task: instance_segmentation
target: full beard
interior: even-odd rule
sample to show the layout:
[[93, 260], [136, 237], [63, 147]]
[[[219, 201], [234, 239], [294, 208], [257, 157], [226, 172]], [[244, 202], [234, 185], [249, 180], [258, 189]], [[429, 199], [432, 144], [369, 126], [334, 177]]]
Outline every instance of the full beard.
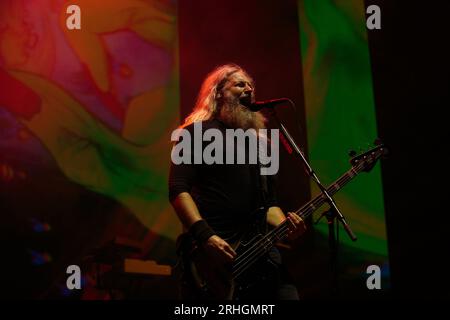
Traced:
[[252, 112], [246, 107], [240, 104], [239, 100], [231, 102], [228, 102], [222, 105], [219, 113], [218, 118], [222, 121], [227, 125], [235, 129], [240, 128], [246, 130], [251, 128], [257, 130], [265, 128], [266, 119], [262, 113], [258, 112]]

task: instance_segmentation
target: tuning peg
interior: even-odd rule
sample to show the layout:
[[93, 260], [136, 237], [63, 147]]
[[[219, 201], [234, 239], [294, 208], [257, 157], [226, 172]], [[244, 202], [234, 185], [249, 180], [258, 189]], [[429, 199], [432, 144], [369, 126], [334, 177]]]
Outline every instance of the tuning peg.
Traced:
[[348, 153], [349, 156], [352, 157], [356, 156], [356, 154], [357, 154], [355, 150], [350, 150]]

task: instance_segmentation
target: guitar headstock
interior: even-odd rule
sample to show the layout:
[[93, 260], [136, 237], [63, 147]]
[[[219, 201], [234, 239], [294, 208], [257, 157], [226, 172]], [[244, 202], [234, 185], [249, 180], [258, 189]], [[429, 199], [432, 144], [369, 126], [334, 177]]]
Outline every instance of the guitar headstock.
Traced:
[[358, 171], [364, 171], [368, 172], [374, 167], [379, 158], [384, 158], [388, 154], [388, 150], [381, 141], [378, 139], [374, 141], [376, 146], [369, 150], [359, 155], [355, 155], [355, 153], [350, 153], [351, 156], [353, 156], [350, 161], [352, 167]]

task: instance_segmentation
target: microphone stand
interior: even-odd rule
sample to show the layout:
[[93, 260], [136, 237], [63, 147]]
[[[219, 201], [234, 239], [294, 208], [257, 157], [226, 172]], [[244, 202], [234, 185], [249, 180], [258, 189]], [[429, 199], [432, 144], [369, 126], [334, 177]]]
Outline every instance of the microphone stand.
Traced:
[[[340, 223], [341, 222], [345, 230], [352, 241], [356, 241], [357, 239], [334, 201], [320, 181], [318, 177], [308, 162], [303, 153], [278, 117], [274, 108], [269, 108], [270, 112], [278, 124], [284, 136], [294, 151], [300, 158], [308, 175], [316, 183], [330, 207], [327, 211], [323, 212], [317, 222], [324, 216], [327, 218], [329, 231], [328, 234], [328, 239], [330, 250], [330, 264], [332, 279], [332, 293], [336, 294], [338, 290], [337, 271], [337, 257], [338, 249], [336, 236], [334, 228], [335, 224], [333, 223], [336, 217]], [[289, 100], [288, 101], [294, 106], [293, 101]]]

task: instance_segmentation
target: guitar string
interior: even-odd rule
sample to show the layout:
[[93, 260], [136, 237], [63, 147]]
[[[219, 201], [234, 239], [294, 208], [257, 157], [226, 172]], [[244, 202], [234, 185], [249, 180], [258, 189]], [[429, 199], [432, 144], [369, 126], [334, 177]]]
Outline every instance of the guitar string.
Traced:
[[[266, 242], [265, 238], [266, 239], [271, 237], [272, 233], [277, 231], [277, 229], [274, 229], [274, 230], [265, 236], [264, 239], [261, 239], [253, 244], [250, 248], [246, 250], [243, 255], [239, 256], [237, 261], [235, 263], [234, 268], [238, 268], [240, 264], [245, 263], [243, 264], [247, 263], [246, 258], [253, 261], [254, 260], [251, 256], [251, 254], [256, 251], [255, 250], [254, 248], [261, 245], [261, 242]], [[319, 207], [319, 202], [324, 198], [320, 195], [314, 199], [309, 205], [304, 206], [300, 209], [295, 212], [298, 213], [303, 210], [307, 210], [300, 216], [303, 218], [307, 218], [308, 214], [309, 216], [310, 211], [315, 211], [315, 209], [312, 209], [311, 205], [312, 203], [315, 207]], [[344, 179], [342, 179], [342, 183], [346, 180], [351, 180], [351, 178], [349, 178], [348, 174], [345, 174], [342, 178], [347, 177]], [[250, 253], [250, 257], [245, 257], [249, 255]], [[332, 187], [328, 188], [332, 190]]]
[[[240, 265], [242, 266], [238, 269], [233, 271], [232, 274], [233, 279], [235, 279], [241, 275], [243, 273], [248, 270], [248, 268], [252, 266], [254, 264], [253, 263], [266, 254], [267, 250], [266, 252], [265, 248], [260, 248], [251, 256], [253, 257], [249, 260], [246, 261], [248, 262], [244, 265]], [[285, 230], [286, 235], [288, 230], [288, 229]]]
[[[255, 261], [264, 255], [267, 251], [266, 247], [261, 246], [256, 249], [258, 250], [253, 251], [251, 256], [247, 258], [245, 262], [235, 269], [232, 272], [233, 279], [237, 277], [247, 270], [253, 263]], [[277, 231], [281, 235], [277, 237], [279, 238], [283, 238], [287, 235], [289, 230], [288, 225], [287, 223], [283, 223], [283, 227], [282, 225]], [[272, 246], [271, 244], [270, 247]]]
[[[234, 269], [239, 268], [239, 264], [246, 263], [247, 258], [251, 259], [251, 256], [256, 249], [255, 248], [255, 247], [259, 247], [261, 244], [261, 242], [266, 242], [264, 239], [269, 239], [271, 237], [275, 234], [282, 228], [288, 227], [287, 226], [287, 220], [284, 220], [281, 225], [278, 226], [267, 234], [268, 235], [265, 235], [263, 239], [260, 239], [253, 244], [250, 248], [246, 249], [246, 251], [237, 257], [233, 266]], [[246, 256], [250, 255], [250, 257]]]
[[[250, 266], [258, 259], [266, 253], [266, 248], [263, 243], [273, 235], [270, 233], [258, 241], [242, 255], [238, 257], [240, 257], [239, 261], [236, 261], [233, 267], [233, 276], [234, 278], [238, 276], [243, 272]], [[315, 203], [315, 209], [311, 209], [311, 204], [306, 207], [305, 212], [301, 215], [302, 219], [307, 217], [311, 213], [315, 211], [320, 205], [316, 203], [323, 199], [323, 197], [319, 196], [311, 202]], [[288, 223], [284, 223], [281, 227], [273, 230], [274, 232], [283, 231], [288, 231]], [[353, 179], [349, 177], [345, 179], [344, 178], [342, 182]], [[297, 214], [301, 209], [296, 211]], [[257, 249], [253, 249], [256, 245]], [[287, 235], [283, 235], [283, 239], [284, 237]], [[287, 230], [282, 230], [286, 228]], [[332, 187], [328, 188], [331, 189]]]
[[[267, 251], [266, 247], [262, 246], [262, 242], [267, 242], [266, 239], [269, 239], [274, 233], [287, 231], [283, 229], [288, 229], [288, 224], [283, 222], [283, 225], [275, 229], [264, 237], [253, 244], [252, 247], [246, 250], [243, 255], [239, 256], [238, 259], [233, 266], [233, 278], [235, 278], [244, 272], [253, 262], [261, 257]], [[360, 171], [364, 165], [364, 162], [361, 162], [356, 165], [356, 172], [353, 176], [349, 172], [355, 170], [355, 167], [353, 167], [337, 180], [337, 182], [327, 189], [326, 188], [327, 192], [333, 193], [342, 188], [341, 183], [345, 184], [352, 180]], [[295, 211], [296, 214], [303, 210], [307, 210], [301, 215], [302, 219], [308, 216], [321, 206], [325, 200], [323, 199], [323, 195], [319, 195], [310, 203]], [[334, 191], [336, 184], [340, 187]], [[259, 247], [256, 251], [254, 247]], [[284, 238], [286, 235], [285, 233], [282, 237]], [[316, 203], [322, 201], [322, 203]], [[272, 247], [272, 244], [269, 246]]]
[[[252, 249], [248, 249], [244, 254], [244, 256], [240, 256], [243, 261], [239, 261], [232, 267], [234, 268], [233, 273], [234, 278], [238, 276], [248, 268], [254, 261], [263, 255], [267, 251], [265, 247], [261, 247], [261, 241], [266, 242], [265, 239], [272, 237], [272, 233], [270, 233], [258, 241], [252, 246]], [[345, 183], [344, 184], [353, 179], [357, 175], [364, 165], [361, 161], [356, 167], [357, 171], [354, 175], [349, 174], [350, 171], [356, 169], [353, 167], [345, 174], [340, 178], [332, 186], [327, 189], [328, 192], [333, 193], [339, 190], [343, 185], [339, 184]], [[315, 211], [318, 207], [324, 203], [314, 204], [314, 208], [311, 207], [311, 204], [304, 206], [295, 212], [297, 213], [303, 210], [307, 210], [300, 216], [303, 218], [307, 217], [311, 213]], [[277, 228], [272, 231], [283, 233], [284, 229], [287, 224], [283, 224], [283, 228]], [[323, 196], [318, 196], [311, 202], [314, 203], [322, 201]], [[250, 252], [250, 257], [245, 257], [247, 252]], [[260, 246], [257, 251], [253, 249], [256, 246]], [[334, 190], [336, 184], [340, 185], [336, 190]], [[281, 236], [284, 238], [287, 235], [285, 234]], [[273, 245], [271, 243], [270, 247]]]
[[[367, 161], [363, 161], [354, 166], [344, 174], [334, 183], [329, 187], [328, 187], [327, 191], [332, 194], [336, 192], [357, 175]], [[306, 210], [302, 215], [302, 219], [307, 215], [309, 215], [311, 210], [314, 211], [324, 203], [324, 198], [322, 195], [318, 195], [317, 197], [294, 212], [298, 213], [304, 210]], [[245, 257], [246, 253], [251, 252], [255, 246], [259, 245], [260, 241], [258, 241], [250, 248], [246, 250], [243, 254], [239, 256], [236, 262], [236, 265], [239, 259], [241, 260]], [[383, 152], [383, 149], [381, 148], [376, 156], [375, 159], [379, 158]], [[264, 237], [266, 238], [270, 237], [272, 232]], [[352, 170], [354, 174], [352, 176], [350, 173]], [[336, 185], [339, 185], [339, 189], [338, 187], [335, 191]], [[264, 239], [260, 239], [261, 241], [265, 241]], [[357, 172], [353, 171], [356, 167], [356, 171]], [[274, 232], [277, 228], [273, 230]]]

